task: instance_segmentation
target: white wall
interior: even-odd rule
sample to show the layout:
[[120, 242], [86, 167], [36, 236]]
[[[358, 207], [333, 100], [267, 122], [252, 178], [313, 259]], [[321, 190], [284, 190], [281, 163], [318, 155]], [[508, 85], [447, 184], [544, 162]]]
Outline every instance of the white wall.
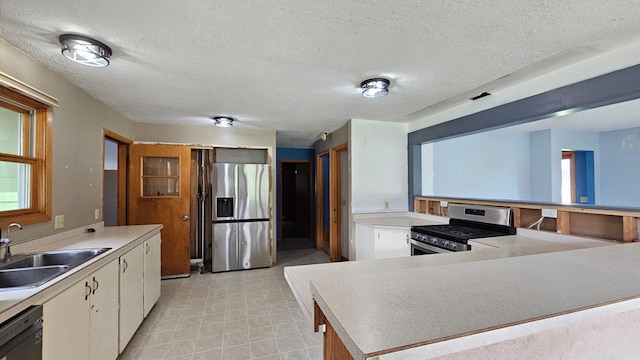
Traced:
[[[350, 144], [352, 181], [351, 185], [352, 213], [387, 211], [408, 211], [408, 185], [407, 124], [388, 122], [353, 119], [351, 123], [351, 135]], [[385, 209], [385, 200], [390, 205]]]

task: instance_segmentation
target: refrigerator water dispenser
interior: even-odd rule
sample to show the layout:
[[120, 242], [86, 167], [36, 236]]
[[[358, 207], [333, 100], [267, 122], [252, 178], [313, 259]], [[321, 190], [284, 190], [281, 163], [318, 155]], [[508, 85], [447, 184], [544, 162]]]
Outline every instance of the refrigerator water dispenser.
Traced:
[[234, 215], [234, 199], [231, 197], [221, 197], [217, 198], [216, 197], [217, 205], [216, 207], [217, 211], [216, 218], [233, 217]]

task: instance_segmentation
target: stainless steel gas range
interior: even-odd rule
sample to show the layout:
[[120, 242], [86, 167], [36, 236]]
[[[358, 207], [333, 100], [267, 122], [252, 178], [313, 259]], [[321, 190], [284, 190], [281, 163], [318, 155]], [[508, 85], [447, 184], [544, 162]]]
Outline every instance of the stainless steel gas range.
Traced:
[[449, 224], [439, 225], [411, 226], [411, 255], [420, 255], [466, 251], [471, 250], [468, 240], [472, 239], [516, 234], [516, 229], [513, 225], [513, 212], [512, 208], [502, 207], [458, 204], [449, 204], [448, 210]]

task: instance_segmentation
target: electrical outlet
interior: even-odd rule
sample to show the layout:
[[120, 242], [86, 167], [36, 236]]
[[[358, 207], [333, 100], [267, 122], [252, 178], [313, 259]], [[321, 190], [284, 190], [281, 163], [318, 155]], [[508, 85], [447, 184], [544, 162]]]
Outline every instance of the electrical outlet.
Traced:
[[389, 208], [389, 202], [390, 201], [386, 200], [384, 202], [384, 208], [387, 209]]
[[551, 218], [557, 218], [557, 210], [555, 209], [542, 209], [542, 214], [540, 214], [544, 217]]
[[54, 219], [54, 229], [59, 229], [64, 227], [64, 215], [56, 215]]
[[97, 207], [94, 211], [94, 218], [95, 220], [99, 220], [100, 218], [100, 209], [97, 209]]
[[581, 196], [580, 199], [580, 203], [588, 203], [588, 197], [584, 196]]
[[448, 201], [440, 201], [440, 207], [447, 207], [448, 205]]

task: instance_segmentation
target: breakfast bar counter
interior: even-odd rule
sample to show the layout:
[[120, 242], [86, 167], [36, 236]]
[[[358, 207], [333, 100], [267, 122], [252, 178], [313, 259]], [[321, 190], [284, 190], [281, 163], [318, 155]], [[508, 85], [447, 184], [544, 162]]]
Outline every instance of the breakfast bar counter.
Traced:
[[[535, 348], [539, 358], [548, 358], [553, 351], [573, 351], [574, 358], [596, 357], [617, 352], [619, 358], [626, 358], [640, 350], [640, 342], [625, 340], [631, 334], [640, 330], [640, 243], [616, 244], [586, 240], [582, 247], [559, 243], [558, 247], [537, 245], [505, 246], [506, 237], [501, 237], [501, 247], [455, 254], [318, 265], [285, 268], [285, 275], [299, 301], [307, 311], [314, 304], [304, 297], [303, 273], [307, 272], [307, 283], [316, 304], [315, 315], [326, 320], [353, 359], [420, 359], [441, 357], [466, 359], [482, 357], [482, 352], [491, 348], [492, 359], [522, 357], [516, 352]], [[565, 334], [558, 340], [553, 333]], [[537, 358], [533, 354], [527, 354], [526, 358]], [[481, 239], [486, 243], [491, 243], [492, 239]], [[589, 341], [575, 340], [580, 336]], [[575, 349], [575, 341], [581, 344]]]

